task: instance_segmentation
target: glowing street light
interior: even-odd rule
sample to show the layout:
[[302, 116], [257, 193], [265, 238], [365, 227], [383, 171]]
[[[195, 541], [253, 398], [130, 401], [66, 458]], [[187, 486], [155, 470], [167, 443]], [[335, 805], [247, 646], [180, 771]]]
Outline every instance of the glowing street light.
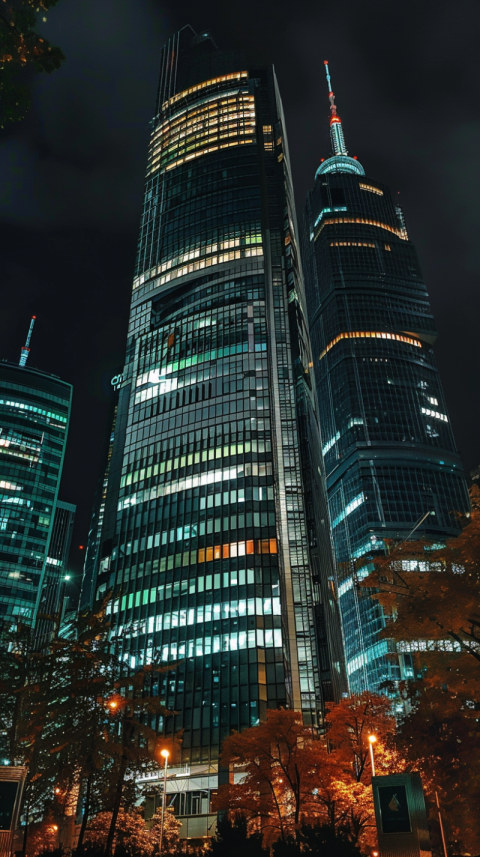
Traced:
[[373, 752], [373, 744], [376, 743], [377, 739], [375, 735], [372, 734], [368, 736], [368, 737], [370, 752], [371, 768], [372, 772], [372, 776], [375, 776], [374, 755]]
[[167, 773], [168, 761], [170, 754], [167, 749], [162, 749], [160, 755], [165, 759], [164, 770], [164, 777], [163, 786], [162, 803], [161, 826], [159, 849], [159, 854], [162, 855], [163, 836], [166, 805], [166, 787]]

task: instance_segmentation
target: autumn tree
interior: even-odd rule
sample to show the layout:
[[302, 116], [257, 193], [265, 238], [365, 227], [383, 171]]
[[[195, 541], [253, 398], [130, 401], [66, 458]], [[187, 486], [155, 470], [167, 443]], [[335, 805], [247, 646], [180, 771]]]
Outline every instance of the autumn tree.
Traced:
[[[122, 809], [117, 814], [113, 844], [113, 848], [123, 852], [126, 857], [151, 857], [152, 851], [152, 845], [149, 838], [149, 832], [146, 828], [143, 816], [139, 809], [135, 809], [128, 812]], [[101, 812], [90, 820], [87, 826], [85, 837], [85, 843], [105, 848], [111, 826], [112, 812]]]
[[209, 844], [207, 855], [214, 857], [244, 857], [247, 849], [250, 857], [268, 857], [269, 851], [263, 848], [262, 841], [262, 834], [258, 832], [249, 832], [246, 817], [238, 813], [230, 818], [226, 814], [219, 820], [216, 832]]
[[[382, 604], [385, 614], [390, 620], [382, 635], [395, 639], [402, 646], [414, 643], [409, 648], [419, 651], [418, 666], [427, 687], [445, 683], [459, 692], [462, 686], [468, 698], [480, 700], [480, 489], [475, 485], [470, 492], [472, 510], [467, 525], [457, 537], [446, 541], [446, 545], [433, 545], [425, 541], [403, 542], [375, 561], [375, 570], [362, 582], [363, 586], [377, 588], [372, 596]], [[449, 652], [446, 658], [435, 657], [435, 652]], [[435, 668], [429, 671], [429, 663]]]
[[410, 700], [412, 711], [402, 724], [399, 739], [402, 752], [423, 774], [424, 784], [432, 799], [435, 789], [440, 793], [448, 835], [457, 850], [464, 849], [472, 853], [480, 852], [480, 825], [474, 808], [480, 801], [480, 735], [478, 727], [478, 710], [480, 706], [480, 489], [476, 486], [470, 490], [471, 514], [462, 532], [455, 538], [447, 540], [445, 545], [434, 545], [424, 541], [404, 542], [397, 546], [390, 545], [388, 553], [375, 561], [375, 569], [361, 584], [374, 589], [373, 595], [382, 605], [388, 620], [382, 635], [395, 639], [400, 649], [412, 653], [415, 677], [402, 689]]
[[340, 830], [336, 831], [329, 825], [315, 824], [317, 825], [303, 825], [297, 833], [295, 838], [291, 838], [285, 842], [278, 839], [272, 850], [274, 857], [297, 857], [297, 855], [318, 855], [322, 857], [360, 857], [361, 851], [350, 839], [346, 833]]
[[252, 829], [258, 827], [264, 832], [264, 844], [269, 846], [277, 840], [296, 842], [302, 825], [327, 825], [333, 834], [342, 833], [353, 844], [361, 843], [362, 847], [375, 843], [374, 812], [371, 789], [371, 769], [369, 759], [369, 734], [375, 734], [378, 772], [404, 770], [404, 764], [392, 744], [396, 725], [391, 710], [392, 702], [386, 697], [365, 692], [329, 706], [326, 721], [327, 735], [319, 735], [303, 725], [299, 714], [291, 711], [268, 711], [266, 722], [229, 737], [223, 744], [222, 763], [228, 765], [233, 773], [233, 782], [219, 788], [217, 808], [243, 814]]
[[392, 701], [388, 697], [367, 691], [360, 694], [342, 698], [339, 703], [327, 703], [327, 739], [332, 750], [336, 753], [351, 772], [352, 780], [371, 784], [371, 771], [369, 755], [369, 736], [373, 735], [376, 739], [377, 768], [381, 769], [391, 767], [393, 763], [397, 769], [400, 761], [395, 756], [393, 739], [396, 729], [396, 722], [392, 712]]
[[166, 668], [159, 665], [152, 664], [143, 667], [133, 675], [120, 677], [115, 682], [115, 692], [106, 702], [115, 728], [110, 732], [109, 745], [109, 752], [114, 762], [114, 768], [108, 775], [114, 785], [110, 792], [112, 816], [106, 844], [106, 857], [111, 857], [118, 814], [121, 808], [126, 780], [132, 781], [141, 772], [158, 768], [159, 764], [160, 751], [164, 743], [155, 727], [159, 717], [169, 713], [166, 709], [160, 697], [151, 691], [151, 678], [154, 673], [164, 672]]
[[31, 73], [45, 72], [50, 73], [59, 68], [64, 59], [63, 51], [51, 44], [39, 34], [37, 24], [39, 16], [46, 22], [46, 16], [50, 9], [57, 4], [59, 0], [1, 0], [0, 5], [0, 126], [4, 127], [6, 122], [18, 121], [24, 117], [30, 105], [28, 82]]
[[334, 825], [339, 823], [335, 808], [335, 783], [342, 778], [342, 763], [336, 754], [329, 753], [325, 741], [318, 738], [309, 727], [304, 726], [297, 711], [272, 710], [267, 712], [267, 721], [240, 733], [234, 733], [225, 740], [220, 761], [238, 772], [237, 780], [219, 788], [217, 803], [218, 808], [234, 813], [239, 812], [245, 816], [254, 830], [256, 824], [263, 832], [265, 846], [279, 838], [285, 841], [296, 833], [302, 824], [322, 817]]
[[405, 762], [395, 747], [396, 722], [392, 712], [392, 700], [385, 696], [366, 691], [360, 694], [340, 699], [340, 703], [327, 705], [327, 740], [332, 753], [342, 768], [342, 778], [336, 781], [333, 796], [337, 814], [341, 820], [340, 827], [349, 831], [350, 839], [355, 843], [375, 845], [376, 831], [371, 784], [372, 773], [370, 759], [369, 736], [375, 737], [375, 767], [377, 775], [405, 770]]
[[[142, 810], [138, 807], [134, 807], [128, 810], [121, 808], [117, 816], [113, 841], [113, 847], [114, 853], [122, 854], [122, 857], [156, 857], [159, 853], [161, 822], [161, 813], [159, 809], [154, 817], [151, 827], [147, 828], [144, 819]], [[111, 826], [112, 818], [112, 812], [101, 812], [90, 820], [87, 827], [85, 837], [85, 843], [105, 850]], [[167, 809], [165, 813], [162, 846], [162, 854], [175, 855], [179, 850], [179, 829], [181, 825], [174, 815], [172, 810]]]
[[20, 645], [10, 642], [9, 647], [10, 656], [16, 655], [17, 682], [12, 683], [15, 696], [22, 700], [20, 715], [12, 715], [11, 734], [16, 736], [16, 759], [28, 768], [24, 803], [26, 819], [24, 850], [28, 843], [29, 820], [38, 821], [51, 812], [58, 823], [60, 843], [71, 845], [80, 786], [87, 780], [86, 818], [88, 818], [88, 779], [101, 771], [107, 757], [105, 727], [106, 713], [100, 694], [113, 692], [119, 662], [110, 652], [109, 627], [104, 604], [95, 612], [78, 617], [74, 639], [64, 640], [55, 636], [38, 652], [31, 646], [24, 653]]
[[[26, 765], [28, 770], [25, 809], [27, 819], [24, 848], [28, 845], [28, 821], [38, 821], [50, 813], [56, 819], [61, 842], [68, 846], [72, 841], [77, 803], [80, 795], [83, 805], [83, 816], [78, 843], [81, 849], [88, 819], [93, 810], [111, 810], [112, 824], [107, 839], [107, 850], [111, 854], [116, 818], [123, 802], [135, 802], [135, 778], [141, 772], [158, 769], [157, 754], [159, 738], [155, 727], [159, 716], [167, 713], [159, 696], [152, 690], [152, 679], [167, 667], [153, 664], [147, 665], [132, 675], [122, 675], [122, 667], [110, 629], [106, 602], [95, 611], [82, 614], [76, 622], [75, 633], [71, 639], [52, 638], [43, 652], [32, 651], [28, 635], [23, 631], [0, 652], [8, 681], [0, 685], [0, 704], [6, 711], [10, 703], [12, 711], [8, 724], [7, 737], [15, 761]], [[125, 794], [125, 780], [130, 783], [129, 796]]]
[[[173, 808], [166, 807], [162, 822], [162, 810], [160, 806], [155, 812], [149, 832], [149, 840], [152, 847], [152, 853], [153, 857], [162, 853], [172, 855], [181, 852], [179, 835], [181, 824], [175, 816]], [[163, 848], [160, 852], [160, 844]]]
[[2, 725], [0, 732], [0, 750], [3, 758], [8, 758], [11, 764], [23, 764], [25, 751], [24, 743], [30, 711], [39, 688], [38, 684], [42, 671], [42, 657], [34, 651], [32, 628], [18, 622], [3, 630], [0, 642], [0, 721]]

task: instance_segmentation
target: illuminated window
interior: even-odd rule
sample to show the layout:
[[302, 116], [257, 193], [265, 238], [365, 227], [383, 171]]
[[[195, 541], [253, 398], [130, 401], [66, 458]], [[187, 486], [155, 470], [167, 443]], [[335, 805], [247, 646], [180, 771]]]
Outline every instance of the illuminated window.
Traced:
[[384, 249], [387, 251], [391, 251], [391, 249], [390, 245], [385, 243], [384, 245]]
[[134, 289], [153, 277], [159, 276], [155, 283], [156, 287], [194, 271], [242, 258], [263, 255], [262, 240], [261, 233], [253, 232], [241, 236], [226, 234], [223, 240], [191, 247], [184, 252], [167, 259], [159, 265], [145, 272], [134, 280], [133, 287]]
[[17, 408], [21, 410], [24, 410], [38, 414], [38, 415], [47, 417], [47, 421], [54, 420], [63, 423], [67, 423], [67, 417], [22, 402], [6, 400], [0, 399], [0, 405]]
[[272, 462], [259, 463], [255, 462], [247, 462], [233, 467], [221, 470], [209, 471], [197, 475], [170, 481], [166, 484], [154, 485], [150, 488], [127, 496], [120, 500], [118, 506], [118, 511], [161, 497], [185, 491], [190, 489], [224, 481], [251, 476], [272, 476]]
[[361, 189], [378, 195], [383, 196], [384, 194], [383, 190], [374, 186], [363, 183], [359, 183], [360, 190]]
[[365, 498], [363, 492], [356, 496], [333, 520], [331, 525], [333, 530], [340, 523], [365, 501]]
[[329, 451], [336, 443], [340, 438], [340, 432], [338, 431], [335, 436], [325, 443], [325, 444], [322, 449], [323, 455], [326, 455]]
[[274, 143], [273, 130], [271, 125], [265, 125], [263, 127], [264, 147], [265, 151], [274, 152]]
[[421, 412], [426, 415], [442, 421], [444, 422], [448, 422], [448, 417], [444, 414], [437, 411], [434, 411], [430, 409], [422, 407]]
[[328, 351], [332, 348], [340, 341], [344, 339], [380, 339], [400, 342], [420, 348], [422, 347], [421, 342], [405, 335], [383, 332], [361, 331], [354, 331], [352, 332], [343, 332], [336, 336], [326, 347], [319, 357], [319, 359], [322, 359]]
[[17, 484], [2, 480], [1, 482], [0, 480], [0, 489], [17, 491], [21, 491], [23, 490], [22, 486], [17, 485]]
[[185, 97], [196, 92], [227, 81], [248, 79], [248, 71], [242, 71], [213, 78], [191, 87], [177, 94], [171, 98], [162, 105], [162, 110], [166, 109], [173, 104]]
[[147, 170], [148, 173], [168, 171], [184, 163], [217, 150], [240, 145], [253, 143], [255, 139], [255, 109], [254, 98], [246, 89], [226, 91], [212, 95], [183, 108], [167, 119], [162, 120], [152, 133]]
[[330, 246], [339, 247], [364, 247], [371, 248], [375, 249], [375, 244], [370, 242], [365, 242], [343, 241], [336, 241], [334, 242], [330, 242]]
[[320, 212], [314, 224], [314, 229], [325, 215], [331, 213], [347, 211], [347, 206], [336, 206], [332, 208], [330, 207], [323, 208]]
[[198, 550], [198, 563], [202, 563], [229, 557], [234, 558], [254, 554], [278, 554], [277, 541], [274, 539], [251, 540], [220, 545], [212, 547], [202, 548]]
[[403, 232], [403, 231], [384, 223], [372, 219], [362, 218], [337, 217], [335, 218], [329, 218], [323, 221], [314, 236], [314, 241], [318, 238], [325, 226], [329, 225], [346, 224], [360, 224], [372, 226], [383, 229], [392, 233], [404, 240], [408, 240]]

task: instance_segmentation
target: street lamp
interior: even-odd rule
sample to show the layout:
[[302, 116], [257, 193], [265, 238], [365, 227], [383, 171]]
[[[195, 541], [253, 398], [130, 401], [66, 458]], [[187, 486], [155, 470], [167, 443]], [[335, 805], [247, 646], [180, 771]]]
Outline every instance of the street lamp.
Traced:
[[167, 771], [169, 755], [170, 755], [169, 750], [163, 749], [160, 754], [164, 758], [165, 762], [164, 767], [164, 777], [163, 786], [162, 803], [161, 826], [159, 849], [159, 854], [162, 855], [163, 836], [166, 805], [166, 789]]
[[374, 755], [373, 752], [373, 745], [377, 740], [376, 736], [374, 735], [369, 735], [368, 737], [370, 752], [371, 768], [372, 772], [372, 776], [375, 776]]

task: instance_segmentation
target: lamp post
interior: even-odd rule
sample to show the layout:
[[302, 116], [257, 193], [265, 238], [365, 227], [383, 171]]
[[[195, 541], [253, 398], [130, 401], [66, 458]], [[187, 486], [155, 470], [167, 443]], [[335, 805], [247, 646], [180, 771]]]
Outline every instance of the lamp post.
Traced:
[[161, 825], [160, 835], [159, 854], [162, 854], [163, 841], [164, 827], [166, 804], [166, 789], [167, 771], [169, 755], [169, 750], [163, 749], [160, 754], [165, 760], [164, 769], [163, 787], [162, 802]]
[[375, 735], [369, 735], [368, 737], [370, 753], [371, 769], [373, 778], [375, 775], [374, 757], [373, 750], [373, 745], [376, 741], [377, 740]]

